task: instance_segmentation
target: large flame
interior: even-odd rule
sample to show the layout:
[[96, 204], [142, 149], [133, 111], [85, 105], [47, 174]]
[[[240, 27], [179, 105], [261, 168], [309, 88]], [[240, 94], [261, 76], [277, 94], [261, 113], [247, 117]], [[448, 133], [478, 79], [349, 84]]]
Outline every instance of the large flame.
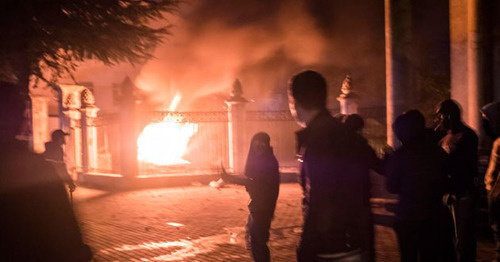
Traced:
[[[185, 164], [190, 163], [182, 158], [187, 148], [187, 145], [190, 139], [197, 131], [198, 125], [193, 123], [182, 122], [182, 118], [173, 119], [170, 117], [166, 117], [162, 122], [150, 124], [144, 128], [138, 138], [138, 160], [144, 162], [165, 166], [168, 165]], [[178, 92], [174, 97], [170, 105], [169, 110], [174, 111], [180, 101], [181, 96]]]

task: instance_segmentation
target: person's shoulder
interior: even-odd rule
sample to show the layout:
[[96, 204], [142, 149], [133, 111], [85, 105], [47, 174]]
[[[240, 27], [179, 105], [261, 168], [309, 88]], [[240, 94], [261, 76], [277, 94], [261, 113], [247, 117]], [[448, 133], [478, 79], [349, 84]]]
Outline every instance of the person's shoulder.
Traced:
[[470, 137], [468, 138], [476, 139], [477, 141], [478, 137], [476, 133], [473, 129], [466, 125], [464, 125], [464, 128], [462, 132], [465, 137]]

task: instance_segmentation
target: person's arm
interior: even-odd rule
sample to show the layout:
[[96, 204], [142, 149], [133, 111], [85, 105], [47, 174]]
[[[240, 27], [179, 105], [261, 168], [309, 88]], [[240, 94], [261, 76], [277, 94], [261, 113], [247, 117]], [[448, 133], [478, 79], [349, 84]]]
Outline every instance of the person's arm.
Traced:
[[485, 175], [484, 181], [487, 192], [491, 191], [498, 177], [498, 175], [500, 171], [500, 138], [498, 138], [494, 142], [490, 157], [490, 159], [487, 171]]
[[241, 185], [245, 186], [246, 185], [251, 182], [251, 179], [245, 176], [241, 175], [229, 175], [224, 168], [222, 168], [221, 177], [222, 178], [224, 182], [229, 183]]

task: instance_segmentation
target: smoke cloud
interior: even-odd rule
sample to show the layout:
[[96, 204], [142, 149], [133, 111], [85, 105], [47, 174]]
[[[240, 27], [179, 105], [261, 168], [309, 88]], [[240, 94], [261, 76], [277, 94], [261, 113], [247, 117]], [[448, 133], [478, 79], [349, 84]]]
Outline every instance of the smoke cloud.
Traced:
[[233, 81], [237, 78], [241, 81], [245, 97], [256, 101], [248, 106], [261, 109], [265, 108], [286, 109], [286, 88], [288, 79], [300, 70], [309, 69], [317, 70], [324, 74], [329, 83], [331, 101], [339, 94], [341, 84], [345, 74], [351, 73], [355, 90], [359, 92], [364, 104], [383, 103], [384, 96], [384, 59], [383, 0], [259, 0], [245, 1], [223, 0], [190, 0], [181, 7], [180, 13], [170, 18], [170, 22], [174, 25], [171, 36], [155, 51], [155, 58], [139, 68], [124, 70], [135, 79], [136, 85], [148, 95], [150, 102], [158, 108], [167, 109], [175, 95], [180, 93], [182, 97], [178, 110], [218, 110], [224, 106], [223, 100], [229, 93]]

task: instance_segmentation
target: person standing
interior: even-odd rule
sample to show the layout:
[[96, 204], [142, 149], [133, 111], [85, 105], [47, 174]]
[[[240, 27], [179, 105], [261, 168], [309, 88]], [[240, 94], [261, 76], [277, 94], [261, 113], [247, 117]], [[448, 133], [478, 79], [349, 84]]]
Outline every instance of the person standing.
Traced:
[[411, 110], [399, 116], [393, 125], [396, 135], [403, 145], [389, 156], [386, 167], [386, 185], [389, 192], [398, 195], [398, 201], [395, 212], [396, 218], [394, 229], [396, 233], [402, 262], [419, 261], [440, 261], [440, 217], [443, 204], [442, 199], [446, 189], [448, 172], [447, 157], [446, 152], [426, 136], [424, 116], [418, 110]]
[[305, 128], [297, 132], [298, 157], [301, 164], [300, 178], [303, 191], [303, 230], [297, 252], [297, 261], [369, 261], [370, 230], [369, 203], [366, 199], [369, 194], [365, 184], [368, 167], [368, 156], [361, 149], [364, 144], [360, 136], [350, 131], [338, 120], [331, 116], [326, 107], [327, 89], [326, 81], [322, 75], [317, 72], [308, 70], [300, 73], [292, 77], [288, 89], [290, 110], [297, 122]]
[[66, 133], [59, 129], [56, 129], [51, 134], [51, 141], [45, 143], [45, 151], [43, 154], [44, 158], [53, 165], [56, 171], [61, 178], [69, 188], [72, 193], [75, 189], [75, 184], [73, 180], [67, 171], [67, 167], [64, 161], [64, 155], [63, 146], [65, 143], [65, 137], [70, 134]]
[[251, 140], [250, 149], [247, 157], [244, 176], [238, 175], [229, 175], [223, 170], [221, 177], [225, 182], [244, 185], [251, 198], [250, 202], [248, 206], [250, 212], [246, 228], [246, 239], [251, 249], [253, 259], [257, 262], [270, 262], [270, 252], [267, 243], [269, 240], [269, 231], [273, 217], [279, 192], [279, 184], [280, 182], [278, 162], [273, 153], [273, 149], [270, 145], [270, 138], [268, 134], [263, 132], [259, 132], [253, 136]]
[[62, 181], [50, 164], [39, 155], [29, 151], [26, 145], [15, 138], [23, 121], [25, 102], [19, 95], [15, 86], [0, 82], [0, 89], [2, 93], [0, 97], [0, 212], [0, 261], [68, 261], [81, 262], [88, 261], [93, 257], [90, 248], [83, 243], [81, 233]]
[[476, 207], [478, 199], [478, 193], [475, 184], [478, 174], [478, 138], [475, 132], [463, 123], [461, 117], [461, 111], [459, 106], [454, 100], [448, 99], [441, 102], [438, 107], [436, 113], [438, 125], [435, 130], [441, 137], [439, 144], [448, 154], [450, 162], [450, 194], [454, 196], [456, 200], [451, 206], [455, 216], [456, 240], [456, 257], [459, 262], [476, 260], [476, 244], [475, 227]]
[[499, 180], [500, 168], [500, 102], [491, 103], [482, 108], [483, 125], [486, 133], [494, 141], [492, 148], [488, 167], [484, 179], [485, 186], [487, 191], [490, 223], [496, 246], [496, 261], [500, 261], [500, 184]]

